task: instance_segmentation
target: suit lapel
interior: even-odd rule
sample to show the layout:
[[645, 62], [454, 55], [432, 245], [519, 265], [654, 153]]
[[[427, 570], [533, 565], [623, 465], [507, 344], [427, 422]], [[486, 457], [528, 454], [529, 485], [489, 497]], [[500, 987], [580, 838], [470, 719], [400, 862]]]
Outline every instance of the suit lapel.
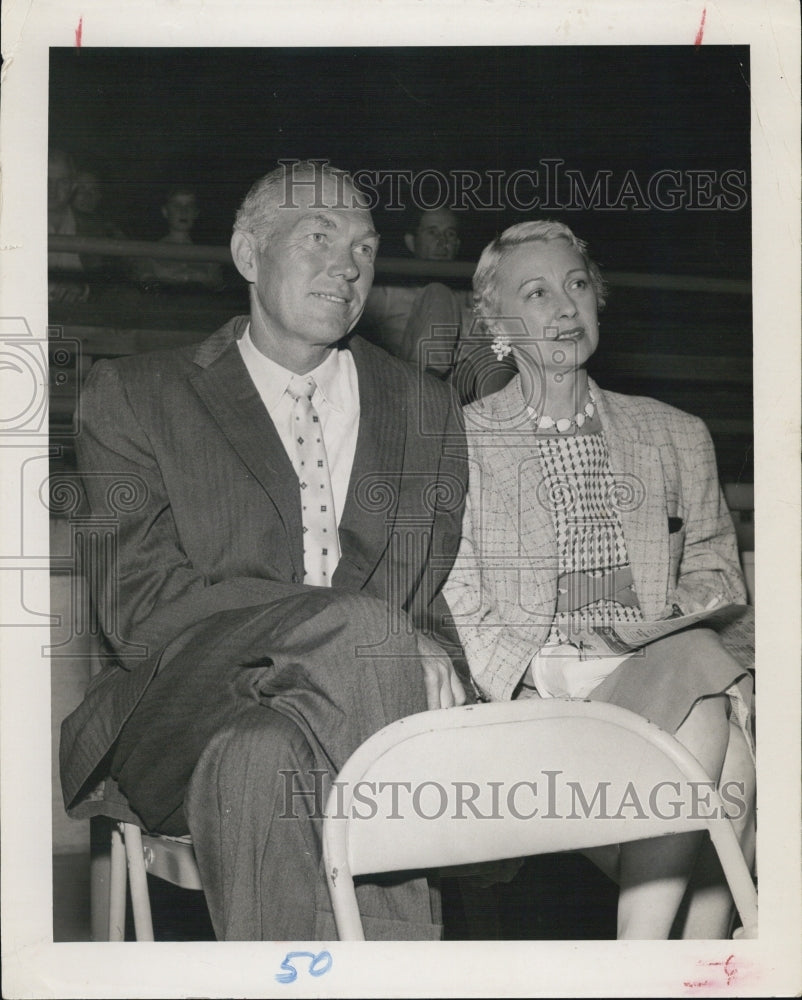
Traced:
[[302, 531], [300, 500], [296, 475], [286, 451], [242, 360], [236, 341], [244, 330], [248, 317], [238, 317], [202, 344], [194, 359], [202, 368], [190, 378], [190, 382], [232, 447], [271, 500], [287, 534], [293, 567], [299, 579], [303, 578]]
[[385, 552], [391, 536], [401, 491], [405, 454], [408, 400], [401, 380], [393, 376], [391, 366], [376, 362], [359, 338], [354, 338], [350, 345], [357, 368], [360, 402], [359, 432], [346, 502], [340, 524], [341, 559], [333, 576], [332, 585], [351, 590], [361, 589]]
[[618, 509], [638, 597], [644, 617], [648, 620], [656, 618], [663, 612], [668, 585], [668, 534], [667, 511], [662, 465], [658, 448], [638, 439], [637, 424], [606, 394], [591, 382], [605, 436], [612, 472], [617, 484]]
[[[358, 337], [350, 345], [356, 363], [360, 397], [360, 416], [357, 443], [345, 506], [340, 524], [341, 558], [331, 584], [351, 591], [362, 588], [387, 548], [398, 507], [404, 465], [408, 401], [403, 381], [393, 376], [389, 365], [376, 364]], [[235, 345], [248, 323], [247, 317], [238, 317], [200, 345], [194, 359], [201, 369], [189, 380], [237, 454], [270, 498], [285, 529], [295, 571], [302, 580], [303, 570], [301, 508], [296, 473]]]

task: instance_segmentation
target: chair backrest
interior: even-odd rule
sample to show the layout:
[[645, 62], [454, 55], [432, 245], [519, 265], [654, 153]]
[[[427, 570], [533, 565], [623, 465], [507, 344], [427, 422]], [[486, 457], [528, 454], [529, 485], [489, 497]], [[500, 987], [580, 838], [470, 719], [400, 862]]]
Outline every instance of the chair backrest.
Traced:
[[714, 840], [740, 912], [745, 907], [753, 924], [754, 886], [720, 796], [703, 768], [675, 739], [636, 714], [612, 705], [580, 701], [531, 699], [526, 701], [475, 705], [418, 714], [386, 726], [357, 749], [341, 771], [328, 799], [323, 835], [327, 874], [340, 936], [362, 936], [351, 915], [351, 880], [354, 875], [449, 866], [610, 844], [706, 828]]

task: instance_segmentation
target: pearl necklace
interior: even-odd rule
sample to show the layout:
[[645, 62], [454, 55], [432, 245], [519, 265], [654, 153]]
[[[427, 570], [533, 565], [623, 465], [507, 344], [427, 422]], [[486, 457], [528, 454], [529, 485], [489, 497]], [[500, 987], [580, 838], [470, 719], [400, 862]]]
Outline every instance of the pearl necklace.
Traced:
[[538, 414], [534, 408], [527, 407], [530, 414], [535, 421], [538, 430], [545, 430], [556, 429], [557, 433], [565, 434], [572, 430], [581, 428], [587, 420], [591, 420], [595, 413], [595, 401], [592, 394], [588, 389], [589, 400], [585, 405], [582, 411], [578, 412], [571, 418], [561, 418], [556, 420], [552, 417], [545, 414]]

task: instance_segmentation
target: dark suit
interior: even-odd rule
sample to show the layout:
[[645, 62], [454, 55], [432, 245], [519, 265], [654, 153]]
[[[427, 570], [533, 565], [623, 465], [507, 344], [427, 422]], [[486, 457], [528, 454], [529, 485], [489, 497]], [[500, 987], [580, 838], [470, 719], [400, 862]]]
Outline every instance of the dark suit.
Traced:
[[[262, 772], [252, 776], [260, 789], [272, 774], [273, 789], [253, 825], [255, 837], [277, 803], [279, 768], [322, 769], [328, 781], [360, 742], [390, 720], [426, 708], [422, 674], [411, 629], [436, 630], [446, 609], [440, 592], [458, 545], [467, 471], [458, 414], [448, 389], [355, 337], [350, 343], [359, 378], [360, 422], [353, 469], [339, 531], [342, 555], [330, 589], [303, 587], [301, 515], [297, 477], [235, 345], [248, 320], [241, 316], [197, 347], [98, 363], [83, 387], [78, 456], [93, 519], [113, 516], [117, 540], [116, 575], [108, 571], [96, 591], [108, 623], [116, 663], [93, 682], [85, 701], [62, 725], [61, 770], [66, 807], [75, 810], [109, 769], [146, 827], [168, 832], [192, 831], [217, 933], [230, 937], [285, 937], [332, 933], [318, 911], [326, 908], [319, 880], [306, 888], [319, 898], [297, 927], [279, 910], [295, 897], [271, 887], [278, 907], [267, 913], [265, 900], [240, 905], [233, 883], [249, 880], [227, 870], [232, 852], [216, 859], [207, 844], [215, 844], [212, 787], [227, 767], [249, 795], [241, 753], [252, 755]], [[284, 823], [261, 848], [281, 872], [300, 847], [319, 859], [318, 830]], [[377, 903], [376, 918], [411, 922], [407, 929], [376, 926], [378, 936], [412, 936], [431, 932], [411, 926], [425, 920], [418, 900], [411, 909]], [[266, 752], [262, 733], [268, 716], [271, 745]], [[109, 484], [109, 472], [120, 476], [115, 493]]]

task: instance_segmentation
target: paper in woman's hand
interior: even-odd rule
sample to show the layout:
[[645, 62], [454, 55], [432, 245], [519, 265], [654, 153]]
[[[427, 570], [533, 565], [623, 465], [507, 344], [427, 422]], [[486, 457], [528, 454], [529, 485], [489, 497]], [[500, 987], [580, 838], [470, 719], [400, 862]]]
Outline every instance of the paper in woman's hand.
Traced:
[[639, 648], [673, 633], [701, 623], [717, 631], [725, 647], [743, 666], [750, 667], [754, 666], [754, 610], [751, 606], [736, 604], [727, 604], [710, 609], [649, 622], [617, 623], [608, 627], [602, 626], [571, 635], [571, 641], [581, 645], [585, 655], [598, 656], [620, 655]]

